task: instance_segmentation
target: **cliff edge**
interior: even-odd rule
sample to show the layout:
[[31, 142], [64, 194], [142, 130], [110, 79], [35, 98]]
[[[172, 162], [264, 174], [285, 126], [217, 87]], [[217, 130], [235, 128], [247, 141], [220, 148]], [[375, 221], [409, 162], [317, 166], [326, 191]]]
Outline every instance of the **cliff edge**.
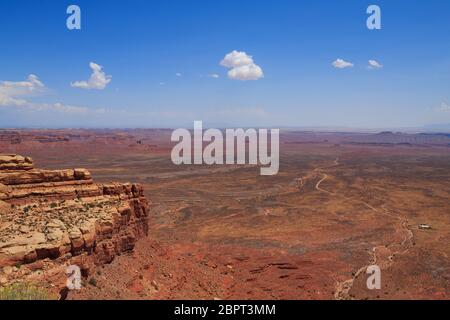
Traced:
[[68, 265], [78, 265], [85, 273], [93, 266], [111, 262], [116, 256], [133, 249], [138, 238], [148, 235], [148, 211], [149, 204], [143, 193], [143, 188], [137, 184], [94, 184], [90, 173], [86, 169], [46, 170], [35, 169], [31, 158], [17, 155], [0, 155], [0, 286], [21, 279], [33, 279], [45, 278], [49, 281], [55, 280], [60, 286], [67, 277], [65, 270]]

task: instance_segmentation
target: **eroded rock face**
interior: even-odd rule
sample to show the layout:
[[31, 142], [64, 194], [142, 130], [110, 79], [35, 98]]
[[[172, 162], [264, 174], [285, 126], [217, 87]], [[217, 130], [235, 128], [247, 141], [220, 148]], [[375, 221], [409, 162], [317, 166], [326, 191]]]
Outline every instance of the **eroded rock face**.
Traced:
[[116, 255], [133, 249], [137, 239], [148, 234], [148, 202], [144, 196], [142, 186], [135, 184], [94, 184], [89, 172], [84, 169], [74, 169], [53, 171], [34, 169], [32, 160], [18, 155], [0, 155], [0, 275], [3, 280], [10, 280], [25, 275], [12, 273], [4, 274], [1, 268], [23, 265], [22, 269], [31, 274], [36, 264], [43, 261], [45, 265], [69, 265], [75, 263], [102, 264], [111, 262]]
[[0, 155], [0, 170], [29, 170], [33, 168], [33, 166], [32, 159], [28, 157], [24, 157], [17, 155]]

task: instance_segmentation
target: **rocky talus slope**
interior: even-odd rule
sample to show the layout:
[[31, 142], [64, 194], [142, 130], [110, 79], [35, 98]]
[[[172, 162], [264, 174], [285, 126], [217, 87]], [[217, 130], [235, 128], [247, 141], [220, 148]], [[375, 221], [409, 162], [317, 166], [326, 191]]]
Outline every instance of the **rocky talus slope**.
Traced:
[[44, 279], [53, 287], [63, 286], [67, 277], [65, 271], [68, 265], [78, 265], [84, 273], [96, 266], [111, 262], [115, 256], [133, 249], [137, 240], [148, 234], [148, 202], [144, 196], [142, 186], [135, 184], [95, 184], [89, 172], [84, 169], [52, 170], [40, 170], [34, 168], [32, 159], [16, 155], [0, 155], [0, 286], [19, 280], [38, 281]]

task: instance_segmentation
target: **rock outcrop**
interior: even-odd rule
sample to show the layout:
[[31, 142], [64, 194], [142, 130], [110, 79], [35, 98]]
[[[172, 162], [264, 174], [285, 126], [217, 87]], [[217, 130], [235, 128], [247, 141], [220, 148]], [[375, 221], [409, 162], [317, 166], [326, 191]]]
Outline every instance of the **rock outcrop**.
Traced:
[[33, 168], [33, 166], [32, 159], [28, 157], [24, 157], [17, 155], [0, 155], [0, 170], [29, 170]]
[[57, 171], [35, 169], [31, 158], [14, 155], [0, 155], [0, 282], [6, 283], [19, 275], [10, 271], [18, 266], [23, 266], [21, 276], [32, 274], [37, 265], [44, 266], [51, 266], [89, 263], [95, 265], [99, 265], [111, 262], [116, 255], [133, 249], [137, 239], [148, 234], [148, 202], [144, 196], [142, 187], [137, 184], [94, 184], [90, 173], [84, 169], [55, 170]]

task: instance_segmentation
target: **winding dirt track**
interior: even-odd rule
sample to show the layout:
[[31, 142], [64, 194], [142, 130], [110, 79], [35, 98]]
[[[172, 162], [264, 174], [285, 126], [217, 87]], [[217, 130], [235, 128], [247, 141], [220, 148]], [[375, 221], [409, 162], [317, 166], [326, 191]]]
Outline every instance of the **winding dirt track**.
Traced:
[[[345, 300], [352, 299], [350, 292], [357, 278], [364, 274], [369, 266], [377, 264], [381, 269], [388, 269], [394, 262], [395, 256], [405, 254], [409, 251], [412, 246], [413, 240], [413, 234], [408, 225], [409, 223], [407, 218], [388, 210], [384, 204], [381, 208], [377, 208], [365, 201], [347, 196], [336, 191], [331, 191], [323, 188], [322, 184], [330, 178], [331, 174], [324, 172], [328, 169], [331, 169], [340, 166], [340, 157], [337, 157], [332, 164], [317, 167], [313, 169], [306, 175], [295, 179], [283, 193], [283, 186], [277, 186], [269, 190], [262, 191], [256, 195], [250, 193], [245, 196], [240, 192], [228, 192], [222, 196], [232, 196], [238, 199], [249, 199], [266, 195], [280, 195], [293, 192], [298, 192], [298, 190], [303, 188], [307, 180], [321, 178], [315, 185], [316, 191], [321, 192], [333, 197], [340, 197], [350, 202], [364, 205], [365, 207], [379, 215], [385, 216], [395, 221], [396, 230], [399, 234], [403, 234], [402, 238], [397, 241], [383, 245], [373, 247], [370, 253], [370, 258], [366, 264], [358, 268], [356, 272], [352, 273], [352, 277], [346, 280], [336, 282], [334, 298], [337, 300]], [[191, 201], [201, 201], [196, 199]], [[291, 188], [295, 186], [295, 190]]]
[[[397, 221], [400, 233], [404, 233], [404, 238], [398, 243], [394, 242], [386, 245], [373, 247], [371, 253], [371, 258], [369, 263], [359, 268], [350, 279], [336, 282], [336, 290], [334, 296], [336, 300], [346, 300], [351, 299], [349, 293], [352, 288], [355, 281], [361, 274], [365, 273], [368, 267], [372, 265], [379, 265], [382, 269], [391, 266], [394, 262], [395, 256], [405, 254], [411, 249], [413, 242], [413, 234], [409, 226], [409, 222], [407, 218], [398, 214], [395, 214], [390, 211], [383, 204], [380, 209], [374, 207], [370, 204], [362, 200], [356, 199], [321, 188], [321, 184], [329, 178], [329, 175], [323, 172], [324, 169], [328, 169], [339, 166], [339, 157], [337, 157], [333, 164], [328, 166], [315, 168], [310, 174], [304, 178], [299, 178], [303, 186], [303, 179], [313, 176], [319, 173], [324, 176], [318, 181], [315, 187], [317, 191], [326, 193], [329, 195], [342, 197], [346, 200], [362, 204], [378, 214], [384, 215]], [[379, 255], [377, 252], [382, 248], [387, 249], [389, 253], [388, 255]], [[397, 247], [399, 248], [397, 250], [389, 249]]]

